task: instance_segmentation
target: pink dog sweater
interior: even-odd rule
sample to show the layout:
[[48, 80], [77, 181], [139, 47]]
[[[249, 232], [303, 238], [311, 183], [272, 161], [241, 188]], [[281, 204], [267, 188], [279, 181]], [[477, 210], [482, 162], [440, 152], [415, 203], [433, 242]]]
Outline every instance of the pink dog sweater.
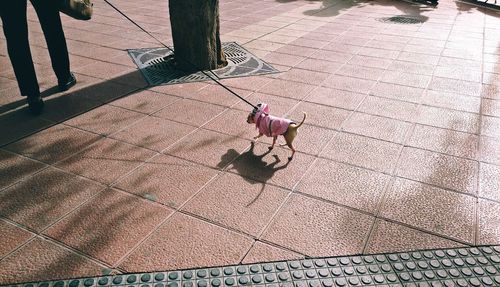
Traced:
[[260, 107], [257, 111], [254, 117], [254, 120], [259, 131], [259, 133], [263, 134], [269, 137], [272, 137], [284, 134], [287, 131], [288, 127], [292, 121], [284, 118], [281, 118], [269, 115], [269, 108], [267, 104], [262, 103]]

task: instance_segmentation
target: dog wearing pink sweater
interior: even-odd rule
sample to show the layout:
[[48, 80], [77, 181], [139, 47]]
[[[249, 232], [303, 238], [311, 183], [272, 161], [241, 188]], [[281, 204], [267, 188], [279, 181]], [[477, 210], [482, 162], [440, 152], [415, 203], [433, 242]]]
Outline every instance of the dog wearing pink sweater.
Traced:
[[247, 123], [256, 125], [256, 127], [259, 131], [258, 135], [253, 138], [256, 140], [264, 135], [274, 138], [272, 144], [269, 148], [269, 151], [273, 149], [279, 135], [283, 135], [287, 146], [292, 150], [292, 154], [287, 160], [292, 160], [296, 150], [294, 148], [292, 144], [297, 134], [297, 130], [304, 122], [306, 118], [306, 114], [304, 111], [304, 116], [302, 122], [298, 124], [288, 119], [273, 116], [269, 114], [269, 106], [264, 103], [259, 103], [247, 117]]

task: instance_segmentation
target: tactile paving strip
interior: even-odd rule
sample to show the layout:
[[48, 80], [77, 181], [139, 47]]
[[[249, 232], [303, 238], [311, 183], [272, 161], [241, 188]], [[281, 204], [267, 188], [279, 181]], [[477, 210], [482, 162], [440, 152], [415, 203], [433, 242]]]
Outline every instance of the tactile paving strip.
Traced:
[[148, 287], [244, 287], [248, 286], [263, 287], [345, 287], [359, 286], [410, 287], [437, 287], [500, 286], [500, 246], [479, 247], [408, 252], [387, 254], [297, 260], [244, 265], [150, 273], [128, 274], [47, 282], [12, 285], [4, 286], [29, 287], [90, 287], [113, 286]]
[[[188, 74], [175, 68], [173, 64], [173, 58], [168, 56], [174, 54], [168, 49], [163, 47], [161, 48], [155, 48], [133, 49], [128, 50], [129, 54], [150, 85], [162, 85], [201, 81], [205, 81], [211, 79], [201, 72], [191, 73]], [[280, 72], [270, 65], [261, 60], [233, 41], [226, 43], [221, 43], [228, 62], [228, 66], [213, 71], [216, 76], [221, 79], [228, 78], [267, 74]]]

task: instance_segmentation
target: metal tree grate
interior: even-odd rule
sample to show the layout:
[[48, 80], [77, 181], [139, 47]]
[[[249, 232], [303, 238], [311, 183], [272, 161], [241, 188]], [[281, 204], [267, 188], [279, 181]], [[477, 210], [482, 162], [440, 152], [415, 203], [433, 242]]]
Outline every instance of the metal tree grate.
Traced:
[[[201, 81], [205, 81], [211, 79], [201, 72], [189, 73], [175, 69], [173, 57], [173, 53], [165, 47], [160, 48], [155, 48], [133, 49], [128, 50], [129, 54], [150, 85], [162, 85]], [[221, 43], [228, 62], [228, 66], [213, 71], [216, 77], [221, 79], [226, 78], [240, 77], [275, 73], [280, 72], [239, 45], [235, 42]]]
[[425, 22], [426, 18], [427, 17], [419, 16], [399, 15], [391, 17], [380, 18], [379, 21], [388, 23], [407, 24], [417, 24]]

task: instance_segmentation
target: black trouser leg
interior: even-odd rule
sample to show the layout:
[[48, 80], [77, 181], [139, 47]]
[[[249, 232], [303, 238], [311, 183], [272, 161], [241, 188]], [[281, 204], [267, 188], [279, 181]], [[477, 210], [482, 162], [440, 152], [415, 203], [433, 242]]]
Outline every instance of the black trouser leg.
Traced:
[[[58, 1], [50, 0], [30, 0], [34, 7], [38, 16], [47, 44], [52, 64], [53, 69], [59, 81], [67, 81], [70, 75], [70, 66], [67, 46], [58, 8]], [[7, 0], [12, 1], [14, 0]]]
[[3, 24], [3, 28], [6, 39], [8, 52], [20, 90], [22, 96], [36, 96], [40, 93], [29, 45], [28, 36], [27, 18], [26, 14], [27, 4], [27, 0], [9, 0], [4, 2], [0, 8], [0, 14]]

